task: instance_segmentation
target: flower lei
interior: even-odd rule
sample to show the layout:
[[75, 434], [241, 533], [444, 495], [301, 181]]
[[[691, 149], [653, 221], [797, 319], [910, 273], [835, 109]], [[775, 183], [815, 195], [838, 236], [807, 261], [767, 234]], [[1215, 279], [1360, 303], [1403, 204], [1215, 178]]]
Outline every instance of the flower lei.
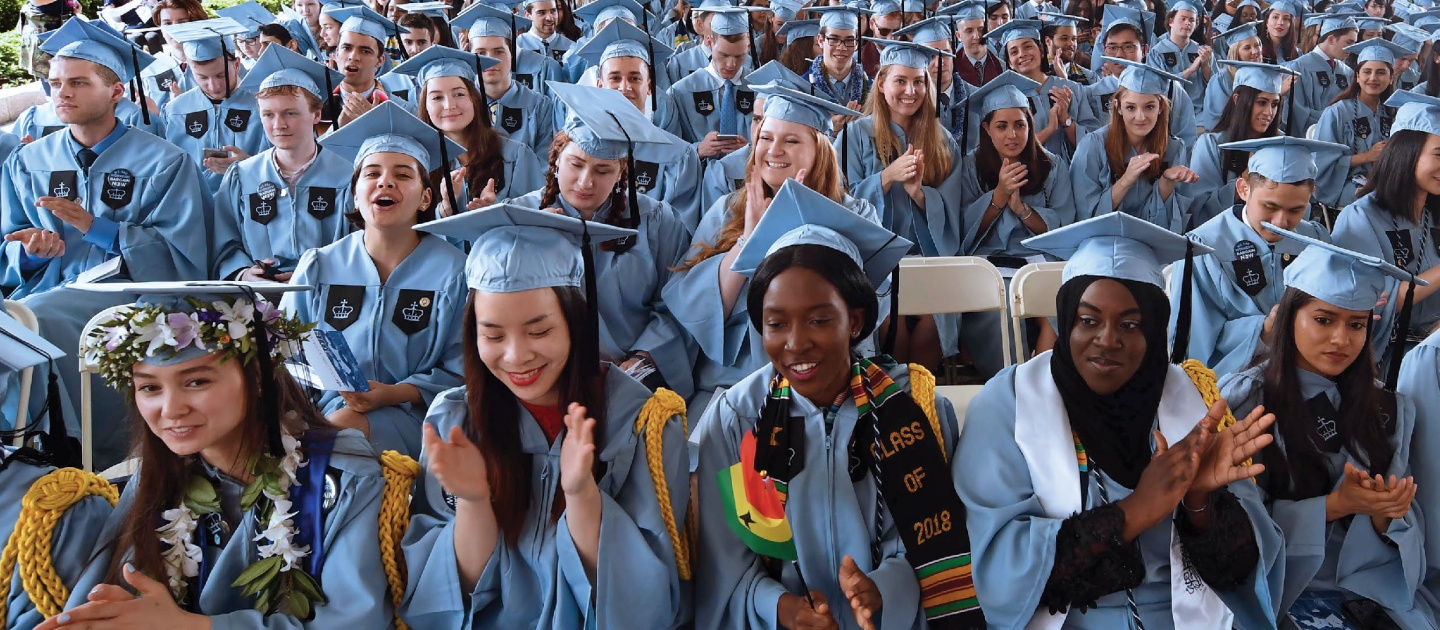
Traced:
[[136, 305], [118, 313], [111, 319], [91, 329], [83, 339], [84, 362], [97, 369], [111, 387], [123, 392], [130, 391], [132, 365], [148, 357], [173, 357], [191, 346], [222, 354], [222, 360], [239, 358], [246, 363], [258, 356], [258, 347], [249, 329], [258, 316], [258, 325], [264, 330], [277, 366], [300, 353], [301, 339], [315, 326], [284, 315], [279, 308], [262, 299], [252, 303], [247, 299], [219, 300], [207, 303], [193, 297], [184, 299], [193, 308], [193, 312], [173, 312], [158, 304]]
[[[309, 546], [294, 544], [298, 534], [288, 490], [298, 482], [297, 471], [309, 463], [301, 456], [298, 439], [286, 434], [281, 436], [285, 454], [280, 460], [263, 454], [252, 455], [247, 467], [254, 478], [242, 494], [241, 507], [247, 513], [254, 509], [257, 521], [264, 524], [252, 540], [263, 543], [258, 546], [259, 560], [245, 569], [230, 586], [241, 589], [242, 597], [255, 597], [254, 608], [267, 615], [277, 613], [304, 619], [310, 618], [315, 605], [327, 602], [317, 582], [301, 565], [311, 551]], [[188, 480], [180, 506], [162, 513], [165, 524], [156, 530], [161, 541], [169, 546], [162, 554], [169, 588], [177, 602], [183, 604], [188, 594], [189, 579], [198, 576], [203, 551], [194, 539], [201, 515], [220, 512], [219, 499], [213, 484], [202, 475], [194, 475]]]

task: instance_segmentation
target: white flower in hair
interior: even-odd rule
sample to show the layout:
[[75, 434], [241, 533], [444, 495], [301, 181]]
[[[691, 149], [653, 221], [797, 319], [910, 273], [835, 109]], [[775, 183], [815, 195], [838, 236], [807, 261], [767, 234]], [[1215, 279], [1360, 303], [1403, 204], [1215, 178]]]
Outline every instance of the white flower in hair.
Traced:
[[145, 356], [154, 356], [159, 349], [166, 346], [176, 346], [172, 328], [162, 319], [157, 318], [146, 323], [132, 328], [139, 344], [146, 344]]
[[229, 336], [233, 339], [240, 339], [248, 334], [250, 324], [254, 318], [254, 305], [248, 300], [236, 300], [234, 306], [221, 301], [212, 302], [213, 309], [221, 315], [221, 321], [225, 323]]

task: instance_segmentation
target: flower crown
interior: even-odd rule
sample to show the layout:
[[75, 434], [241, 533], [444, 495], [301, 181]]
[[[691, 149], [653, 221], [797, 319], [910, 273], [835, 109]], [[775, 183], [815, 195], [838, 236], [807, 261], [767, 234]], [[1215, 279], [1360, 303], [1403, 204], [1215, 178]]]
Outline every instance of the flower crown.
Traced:
[[84, 362], [96, 369], [110, 386], [122, 392], [130, 390], [132, 365], [148, 358], [172, 359], [190, 347], [221, 354], [223, 361], [238, 357], [245, 365], [257, 357], [259, 348], [249, 332], [258, 312], [261, 329], [265, 331], [271, 356], [277, 368], [300, 352], [301, 341], [315, 325], [284, 315], [281, 310], [263, 299], [252, 302], [244, 298], [206, 303], [192, 296], [184, 299], [193, 308], [194, 312], [170, 311], [165, 306], [154, 304], [136, 305], [118, 312], [111, 318], [88, 331], [83, 340]]

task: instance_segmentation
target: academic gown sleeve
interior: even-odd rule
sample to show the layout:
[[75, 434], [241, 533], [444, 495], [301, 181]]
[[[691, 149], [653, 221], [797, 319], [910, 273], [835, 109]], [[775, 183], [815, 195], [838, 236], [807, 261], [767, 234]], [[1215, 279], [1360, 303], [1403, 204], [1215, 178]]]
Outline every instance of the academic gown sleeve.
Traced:
[[1354, 184], [1350, 182], [1350, 159], [1355, 155], [1353, 134], [1351, 127], [1353, 120], [1348, 117], [1352, 110], [1344, 101], [1327, 106], [1322, 112], [1316, 125], [1315, 139], [1344, 145], [1349, 148], [1340, 155], [1331, 154], [1330, 158], [1319, 162], [1319, 174], [1316, 179], [1316, 190], [1313, 197], [1326, 204], [1337, 207], [1341, 205], [1344, 186], [1349, 185], [1353, 190]]
[[1189, 161], [1189, 168], [1197, 174], [1199, 180], [1189, 186], [1188, 191], [1192, 198], [1191, 211], [1194, 224], [1198, 226], [1234, 205], [1235, 199], [1233, 180], [1227, 182], [1223, 168], [1223, 153], [1218, 147], [1220, 141], [1218, 134], [1208, 133], [1199, 138], [1193, 146], [1192, 154]]
[[1169, 130], [1172, 135], [1179, 138], [1184, 144], [1187, 149], [1194, 146], [1197, 140], [1197, 126], [1195, 108], [1192, 98], [1184, 88], [1176, 85], [1173, 91], [1175, 97], [1171, 117]]
[[[507, 199], [520, 196], [545, 185], [545, 166], [531, 148], [508, 138], [502, 138], [502, 151], [510, 169], [509, 176], [503, 190], [497, 190], [497, 202], [502, 202]], [[469, 194], [478, 195], [478, 190]]]
[[[846, 175], [851, 195], [869, 202], [881, 211], [882, 224], [893, 230], [912, 223], [915, 219], [902, 219], [904, 215], [917, 216], [920, 212], [901, 183], [894, 183], [887, 192], [881, 186], [881, 173], [886, 166], [880, 162], [872, 134], [874, 118], [867, 118], [849, 124], [833, 143], [838, 156], [848, 150], [849, 163]], [[957, 165], [961, 155], [958, 146], [948, 132], [944, 132], [951, 155], [952, 169], [938, 187], [922, 186], [925, 202], [923, 213], [926, 224], [922, 235], [920, 226], [914, 226], [922, 256], [950, 256], [959, 251], [961, 235], [961, 170], [952, 166]]]
[[[1200, 361], [1220, 375], [1242, 371], [1257, 353], [1264, 322], [1268, 314], [1259, 312], [1253, 301], [1238, 290], [1220, 268], [1223, 263], [1207, 256], [1196, 256], [1193, 262], [1195, 267], [1192, 279], [1192, 306], [1190, 312], [1190, 334], [1187, 356]], [[1169, 328], [1173, 344], [1178, 317], [1183, 275], [1177, 268], [1170, 281], [1171, 320]]]
[[[683, 306], [673, 311], [677, 322], [709, 360], [724, 365], [733, 365], [738, 358], [739, 349], [751, 331], [744, 299], [749, 280], [744, 281], [735, 305], [728, 314], [724, 313], [718, 278], [722, 270], [721, 264], [727, 254], [719, 253], [686, 270], [675, 273], [663, 291], [665, 303]], [[685, 260], [699, 251], [698, 243], [714, 244], [729, 215], [727, 205], [732, 197], [728, 195], [720, 198], [705, 215], [695, 237], [696, 247], [692, 247]]]
[[212, 263], [209, 277], [217, 279], [227, 279], [237, 273], [255, 264], [244, 249], [242, 221], [240, 206], [243, 193], [242, 189], [243, 179], [239, 168], [229, 168], [223, 178], [215, 198], [214, 231], [211, 240]]
[[655, 272], [657, 281], [649, 298], [651, 307], [650, 320], [631, 347], [630, 351], [646, 351], [664, 378], [667, 386], [683, 397], [689, 397], [694, 392], [693, 373], [695, 347], [689, 344], [675, 313], [675, 308], [689, 305], [670, 305], [665, 301], [663, 290], [674, 273], [670, 270], [681, 264], [690, 239], [688, 230], [671, 209], [657, 201], [655, 212], [645, 223], [645, 228], [649, 233], [647, 240], [654, 253]]
[[1070, 168], [1070, 173], [1078, 220], [1093, 218], [1115, 211], [1110, 201], [1111, 175], [1104, 149], [1105, 132], [1103, 128], [1087, 135], [1079, 141]]
[[[66, 585], [75, 585], [86, 568], [85, 562], [92, 545], [103, 529], [113, 509], [106, 500], [97, 496], [91, 496], [83, 499], [65, 511], [55, 524], [50, 544], [51, 548], [50, 558], [57, 577]], [[17, 571], [11, 576], [7, 576], [11, 581], [4, 627], [17, 630], [32, 628], [45, 620], [29, 597]], [[19, 475], [22, 464], [12, 464], [12, 470], [7, 473], [13, 477]], [[36, 470], [37, 475], [49, 472]]]
[[1205, 91], [1203, 110], [1196, 120], [1197, 126], [1202, 127], [1209, 131], [1215, 131], [1226, 104], [1229, 100], [1233, 91], [1231, 74], [1224, 69], [1214, 72]]
[[[1440, 345], [1434, 335], [1413, 349], [1403, 359], [1396, 390], [1401, 394], [1415, 401], [1416, 417], [1411, 443], [1412, 452], [1411, 469], [1417, 488], [1415, 504], [1429, 508], [1431, 512], [1424, 520], [1424, 537], [1432, 541], [1440, 538], [1440, 519], [1432, 514], [1440, 508], [1440, 446]], [[1425, 546], [1425, 571], [1422, 596], [1433, 603], [1440, 595], [1440, 545], [1430, 544]]]
[[[1019, 242], [1034, 235], [1009, 208], [1003, 208], [984, 234], [980, 233], [981, 222], [993, 199], [993, 190], [981, 193], [974, 169], [974, 161], [967, 157], [957, 170], [964, 170], [961, 200], [970, 200], [964, 207], [963, 223], [966, 228], [958, 255], [975, 255], [984, 246], [987, 253], [1028, 254], [1031, 250], [1022, 246]], [[1052, 163], [1042, 194], [1023, 196], [1024, 200], [1031, 209], [1040, 215], [1049, 231], [1075, 222], [1075, 208], [1069, 171], [1065, 162], [1051, 154]], [[998, 246], [996, 251], [987, 251]]]

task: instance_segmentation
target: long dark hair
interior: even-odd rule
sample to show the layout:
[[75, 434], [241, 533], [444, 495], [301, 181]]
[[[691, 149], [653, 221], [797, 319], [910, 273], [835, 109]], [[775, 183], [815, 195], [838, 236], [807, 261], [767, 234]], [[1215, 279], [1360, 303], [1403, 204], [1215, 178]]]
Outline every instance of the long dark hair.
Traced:
[[[498, 379], [484, 363], [479, 355], [475, 295], [473, 290], [467, 299], [463, 321], [463, 354], [468, 420], [464, 427], [467, 438], [478, 446], [485, 460], [494, 511], [498, 525], [508, 545], [516, 545], [534, 500], [531, 491], [531, 456], [522, 448], [519, 402], [505, 384]], [[588, 416], [596, 420], [596, 435], [604, 435], [606, 399], [599, 365], [590, 370], [579, 369], [581, 344], [599, 342], [585, 337], [584, 328], [587, 312], [584, 294], [575, 287], [553, 287], [571, 340], [567, 363], [557, 382], [560, 388], [562, 411], [573, 401], [585, 406]], [[557, 493], [550, 508], [550, 523], [557, 521], [565, 506], [563, 493]]]
[[[151, 430], [135, 403], [133, 391], [127, 396], [130, 418], [130, 456], [140, 460], [139, 474], [130, 482], [136, 486], [133, 505], [125, 516], [118, 533], [116, 549], [107, 572], [106, 583], [121, 583], [121, 568], [128, 560], [139, 572], [153, 577], [165, 575], [165, 564], [159, 539], [155, 532], [157, 519], [164, 511], [172, 509], [180, 502], [188, 480], [195, 474], [203, 474], [203, 464], [199, 455], [177, 456]], [[293, 378], [277, 369], [274, 380], [281, 425], [286, 433], [297, 436], [312, 430], [333, 430]], [[239, 454], [242, 461], [264, 449], [266, 441], [266, 421], [261, 417], [260, 368], [257, 360], [242, 366], [246, 391], [238, 403], [244, 406]]]
[[567, 0], [556, 0], [556, 5], [559, 10], [559, 19], [557, 19], [556, 31], [573, 41], [578, 41], [583, 38], [584, 33], [578, 25], [574, 16], [573, 5]]
[[835, 288], [848, 307], [863, 309], [861, 333], [850, 339], [851, 348], [869, 336], [877, 324], [879, 309], [877, 293], [864, 272], [849, 256], [829, 247], [813, 244], [801, 244], [783, 248], [767, 256], [757, 268], [746, 295], [748, 315], [755, 330], [764, 330], [762, 319], [765, 295], [771, 283], [783, 272], [793, 267], [803, 267], [819, 274]]
[[[1419, 187], [1415, 177], [1415, 165], [1419, 163], [1429, 134], [1416, 130], [1403, 130], [1391, 135], [1377, 162], [1372, 166], [1366, 184], [1359, 193], [1361, 197], [1374, 192], [1377, 208], [1395, 217], [1413, 221], [1412, 208]], [[1440, 211], [1440, 195], [1427, 195], [1425, 210], [1431, 212]]]
[[815, 37], [788, 37], [786, 45], [779, 53], [778, 59], [782, 65], [794, 72], [803, 76], [808, 71], [812, 64], [809, 60]]
[[1431, 42], [1425, 45], [1422, 79], [1426, 84], [1425, 94], [1429, 96], [1440, 96], [1440, 47]]
[[[1265, 362], [1263, 394], [1266, 411], [1274, 413], [1278, 421], [1272, 427], [1280, 439], [1263, 450], [1261, 456], [1266, 467], [1264, 483], [1271, 497], [1296, 500], [1315, 497], [1329, 492], [1332, 484], [1326, 458], [1312, 441], [1306, 420], [1310, 415], [1300, 389], [1297, 362], [1300, 352], [1295, 342], [1295, 321], [1301, 309], [1317, 298], [1295, 288], [1287, 288], [1279, 303], [1275, 319], [1275, 344], [1257, 362]], [[1386, 474], [1394, 455], [1394, 447], [1379, 415], [1380, 392], [1376, 383], [1377, 370], [1370, 345], [1373, 327], [1370, 323], [1361, 353], [1335, 380], [1341, 397], [1337, 425], [1343, 444], [1371, 474]], [[1283, 452], [1278, 445], [1281, 439], [1285, 445]]]
[[[1035, 135], [1035, 125], [1033, 117], [1027, 109], [1022, 109], [1027, 126], [1027, 142], [1018, 159], [1028, 167], [1027, 184], [1018, 192], [1022, 195], [1030, 195], [1042, 193], [1052, 166], [1051, 158], [1040, 146]], [[1003, 162], [988, 133], [981, 133], [975, 160], [977, 178], [985, 189], [993, 189], [998, 181], [999, 171]], [[994, 111], [982, 118], [982, 124], [990, 124]]]
[[[614, 226], [635, 229], [639, 228], [639, 209], [630, 209], [628, 202], [628, 167], [622, 162], [619, 179], [609, 198], [610, 208], [606, 223]], [[543, 209], [554, 207], [561, 194], [558, 179], [559, 157], [572, 140], [564, 130], [555, 133], [548, 159], [545, 185], [543, 189], [539, 207]], [[634, 247], [637, 238], [623, 239], [623, 244], [617, 245], [615, 240], [599, 245], [600, 250], [624, 253]]]
[[[1221, 130], [1223, 142], [1234, 142], [1253, 139], [1257, 136], [1252, 132], [1251, 122], [1255, 100], [1261, 92], [1257, 89], [1246, 85], [1235, 86], [1231, 99], [1227, 100], [1216, 128]], [[1228, 182], [1232, 173], [1237, 176], [1245, 171], [1249, 155], [1247, 151], [1222, 150], [1222, 179]], [[1265, 132], [1257, 137], [1272, 137], [1280, 135], [1279, 129], [1280, 113], [1278, 108]]]
[[[490, 179], [495, 179], [497, 195], [505, 187], [505, 167], [502, 148], [503, 143], [502, 136], [493, 128], [483, 94], [469, 80], [462, 80], [473, 111], [472, 122], [465, 128], [463, 145], [468, 149], [462, 157], [464, 164], [464, 181], [473, 195], [478, 196]], [[419, 109], [420, 119], [433, 126], [427, 107], [429, 89], [427, 84], [420, 91]], [[447, 164], [445, 168], [437, 169], [432, 176], [433, 184], [438, 188], [441, 182], [440, 178], [449, 177]], [[465, 203], [457, 198], [457, 205], [461, 212], [465, 211]]]
[[1271, 59], [1277, 59], [1277, 53], [1283, 53], [1286, 59], [1293, 61], [1298, 57], [1298, 44], [1301, 32], [1304, 28], [1303, 21], [1300, 17], [1292, 15], [1292, 21], [1290, 31], [1279, 41], [1274, 41], [1268, 31], [1268, 21], [1271, 11], [1266, 11], [1261, 17], [1261, 25], [1256, 29], [1262, 45], [1262, 52], [1269, 51]]

